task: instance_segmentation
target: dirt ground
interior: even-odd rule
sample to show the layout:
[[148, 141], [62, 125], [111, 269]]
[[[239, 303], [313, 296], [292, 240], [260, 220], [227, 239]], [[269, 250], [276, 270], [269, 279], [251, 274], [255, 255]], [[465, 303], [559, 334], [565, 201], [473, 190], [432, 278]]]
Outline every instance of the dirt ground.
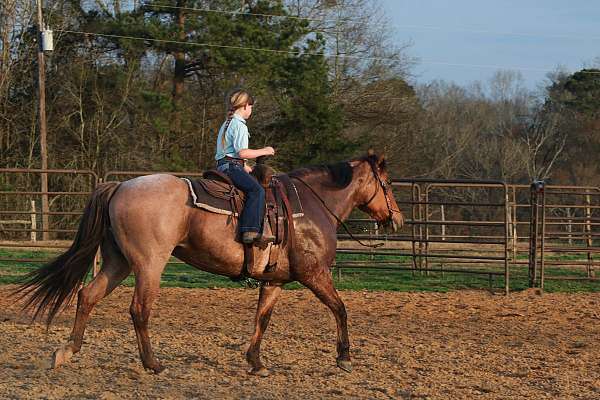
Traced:
[[573, 398], [600, 399], [600, 294], [538, 294], [528, 291], [508, 296], [475, 291], [447, 293], [341, 292], [348, 309], [354, 371], [348, 374], [335, 367], [335, 324], [328, 310], [306, 290], [285, 291], [275, 311], [263, 345], [263, 358], [272, 371], [271, 377], [261, 378], [247, 375], [244, 353], [251, 334], [257, 290], [241, 289], [163, 289], [153, 315], [151, 331], [155, 352], [168, 369], [158, 376], [145, 372], [140, 363], [128, 310], [132, 288], [120, 288], [96, 307], [81, 354], [75, 355], [71, 363], [56, 370], [49, 369], [51, 352], [69, 335], [75, 309], [67, 309], [47, 332], [41, 324], [30, 324], [7, 294], [9, 287], [0, 287], [0, 398], [89, 398], [112, 399], [130, 398], [271, 399], [339, 398], [400, 399], [466, 399]]

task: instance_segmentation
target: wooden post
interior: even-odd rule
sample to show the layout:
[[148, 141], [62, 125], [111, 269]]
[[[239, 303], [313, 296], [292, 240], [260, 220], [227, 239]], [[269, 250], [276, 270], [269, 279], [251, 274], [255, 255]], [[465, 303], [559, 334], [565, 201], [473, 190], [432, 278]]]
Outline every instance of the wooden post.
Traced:
[[445, 241], [445, 237], [446, 227], [444, 223], [445, 221], [445, 215], [444, 204], [440, 205], [441, 219], [442, 223], [441, 228], [442, 241]]
[[[429, 237], [429, 225], [426, 224], [424, 227], [420, 224], [420, 238], [426, 240], [422, 244], [423, 251], [421, 255], [425, 254], [424, 261], [425, 269], [429, 268], [428, 260], [428, 256], [427, 256], [429, 248], [428, 249], [429, 243], [428, 241]], [[429, 221], [429, 217], [428, 196], [429, 189], [427, 186], [425, 189], [425, 193], [421, 193], [421, 197], [420, 201], [423, 206], [422, 210], [423, 214], [421, 215], [422, 221], [427, 222]], [[423, 258], [422, 256], [420, 268], [423, 269]], [[423, 271], [420, 271], [421, 275], [423, 275]]]
[[[45, 170], [48, 169], [47, 138], [46, 112], [45, 109], [45, 63], [42, 39], [42, 32], [44, 28], [41, 1], [43, 0], [37, 0], [38, 38], [38, 88], [39, 110], [39, 116], [38, 120], [39, 124], [40, 138], [41, 169]], [[49, 220], [48, 183], [48, 178], [47, 173], [41, 173], [41, 180], [42, 204], [42, 219], [43, 231], [42, 236], [43, 240], [49, 240], [50, 236], [49, 227]]]
[[31, 241], [36, 243], [37, 239], [37, 217], [36, 212], [35, 201], [31, 199], [31, 215], [30, 213], [31, 221]]
[[513, 218], [512, 207], [509, 199], [509, 195], [507, 191], [505, 202], [506, 200], [506, 211], [505, 209], [507, 223], [508, 227], [508, 235], [507, 240], [510, 240], [511, 243], [513, 248], [513, 253], [514, 251], [514, 225], [515, 223]]
[[517, 208], [516, 187], [512, 186], [512, 227], [513, 243], [512, 241], [513, 247], [513, 260], [516, 262], [518, 254], [518, 223]]
[[[593, 247], [592, 233], [591, 218], [591, 198], [589, 194], [586, 194], [586, 222], [585, 227], [586, 235], [586, 243], [588, 248]], [[588, 263], [587, 273], [589, 278], [595, 277], [595, 273], [593, 263], [593, 258], [592, 253], [588, 251], [587, 255]]]
[[95, 278], [97, 275], [99, 271], [100, 267], [100, 250], [98, 249], [94, 258], [93, 263], [93, 277]]

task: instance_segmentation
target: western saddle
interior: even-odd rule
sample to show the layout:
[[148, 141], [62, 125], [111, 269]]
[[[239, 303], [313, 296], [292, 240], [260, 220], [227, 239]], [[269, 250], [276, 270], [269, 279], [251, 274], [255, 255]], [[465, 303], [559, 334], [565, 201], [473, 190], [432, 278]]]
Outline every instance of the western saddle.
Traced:
[[[252, 173], [265, 190], [265, 199], [266, 207], [263, 226], [263, 232], [272, 234], [275, 239], [273, 243], [265, 244], [244, 245], [245, 261], [245, 272], [251, 277], [259, 279], [276, 269], [280, 254], [283, 249], [288, 249], [293, 245], [294, 235], [294, 217], [302, 216], [302, 207], [295, 186], [286, 174], [275, 175], [273, 169], [263, 164], [257, 164]], [[228, 176], [216, 170], [209, 170], [204, 173], [202, 178], [191, 180], [185, 179], [189, 185], [193, 203], [198, 207], [213, 212], [238, 217], [244, 206], [244, 194], [235, 187]]]

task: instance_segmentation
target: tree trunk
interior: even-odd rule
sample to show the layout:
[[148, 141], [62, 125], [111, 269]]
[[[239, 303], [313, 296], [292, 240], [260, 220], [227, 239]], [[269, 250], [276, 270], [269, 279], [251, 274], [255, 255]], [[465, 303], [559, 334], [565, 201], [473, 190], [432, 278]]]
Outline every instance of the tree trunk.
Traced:
[[[172, 131], [176, 134], [181, 132], [181, 103], [184, 91], [185, 71], [186, 62], [185, 61], [185, 52], [182, 50], [178, 50], [174, 52], [175, 64], [172, 97], [174, 109]], [[186, 40], [185, 27], [185, 12], [182, 8], [177, 8], [175, 12], [175, 17], [178, 34], [177, 40], [182, 42]], [[177, 7], [185, 7], [186, 1], [187, 0], [177, 0]]]

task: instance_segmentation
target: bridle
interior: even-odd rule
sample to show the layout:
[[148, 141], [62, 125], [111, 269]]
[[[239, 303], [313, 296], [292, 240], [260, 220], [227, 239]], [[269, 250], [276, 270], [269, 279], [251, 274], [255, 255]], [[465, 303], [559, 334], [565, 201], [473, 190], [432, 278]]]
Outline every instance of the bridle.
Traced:
[[[377, 248], [385, 245], [385, 243], [368, 244], [363, 242], [354, 236], [348, 227], [327, 205], [318, 193], [307, 183], [302, 178], [295, 176], [290, 177], [295, 179], [304, 185], [322, 204], [327, 211], [331, 214], [350, 236], [354, 240], [363, 246], [373, 248]], [[374, 164], [374, 162], [368, 161], [375, 178], [378, 182], [375, 192], [367, 202], [359, 207], [365, 207], [372, 202], [381, 187], [384, 193], [388, 209], [388, 220], [393, 222], [393, 212], [401, 213], [400, 210], [395, 209], [392, 207], [388, 192], [390, 190], [389, 185], [384, 182], [377, 171], [377, 168]]]
[[401, 213], [401, 211], [392, 207], [390, 197], [391, 185], [385, 182], [381, 177], [377, 170], [377, 167], [373, 161], [369, 161], [370, 166], [377, 183], [375, 191], [368, 201], [360, 207], [367, 207], [375, 198], [379, 192], [380, 188], [382, 189], [385, 197], [386, 203], [388, 210], [388, 221], [393, 221], [393, 212]]

